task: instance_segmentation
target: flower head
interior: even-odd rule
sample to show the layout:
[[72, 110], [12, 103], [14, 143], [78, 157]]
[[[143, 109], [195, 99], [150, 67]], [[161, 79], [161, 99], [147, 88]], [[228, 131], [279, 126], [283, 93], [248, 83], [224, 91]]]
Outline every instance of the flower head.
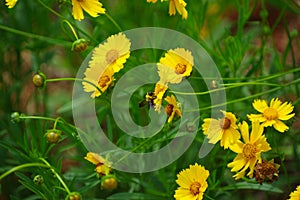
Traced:
[[155, 88], [154, 94], [155, 98], [153, 101], [155, 109], [155, 111], [161, 112], [160, 111], [160, 110], [162, 102], [163, 97], [165, 93], [168, 88], [168, 86], [167, 85], [160, 82], [157, 82]]
[[180, 15], [182, 15], [182, 19], [187, 19], [188, 15], [188, 13], [186, 9], [185, 8], [187, 4], [184, 0], [170, 0], [169, 8], [169, 12], [170, 16], [175, 15], [176, 13], [176, 9], [177, 11]]
[[[171, 83], [177, 83], [181, 82], [182, 78], [185, 77], [190, 76], [194, 64], [193, 57], [190, 51], [186, 50], [182, 48], [177, 48], [173, 50], [172, 49], [168, 51], [165, 55], [165, 57], [160, 58], [160, 64], [166, 67], [170, 67], [172, 70], [168, 70], [166, 74], [162, 68], [162, 66], [158, 65], [159, 73], [160, 77], [162, 78], [167, 75], [168, 75], [168, 72], [171, 78], [165, 78]], [[161, 76], [164, 75], [163, 77]]]
[[109, 174], [111, 169], [110, 168], [110, 163], [101, 156], [99, 154], [91, 152], [88, 152], [85, 158], [87, 160], [97, 166], [96, 167], [95, 171], [96, 170], [98, 174], [102, 176], [107, 175]]
[[291, 193], [290, 193], [289, 197], [290, 195], [290, 199], [288, 200], [299, 200], [300, 198], [300, 185], [298, 186], [297, 186], [296, 190]]
[[105, 8], [102, 8], [102, 3], [101, 3], [97, 0], [72, 0], [72, 7], [73, 5], [72, 13], [75, 19], [80, 21], [80, 20], [84, 19], [83, 10], [84, 10], [90, 15], [93, 17], [97, 17], [100, 14], [104, 14], [105, 12]]
[[17, 2], [17, 0], [6, 0], [6, 4], [8, 7], [9, 8], [13, 8]]
[[[100, 96], [101, 94], [99, 90], [100, 88], [101, 92], [105, 92], [112, 83], [114, 79], [113, 76], [114, 72], [112, 68], [111, 67], [107, 67], [105, 70], [105, 66], [100, 67], [102, 66], [100, 65], [98, 66], [94, 65], [90, 66], [92, 67], [87, 68], [84, 74], [85, 74], [85, 76], [84, 80], [89, 82], [85, 82], [81, 83], [83, 84], [84, 91], [88, 92], [92, 92], [91, 97], [94, 98]], [[96, 85], [97, 87], [97, 88], [95, 87]]]
[[262, 114], [253, 114], [247, 115], [250, 120], [253, 121], [257, 120], [262, 123], [264, 127], [273, 126], [277, 131], [282, 132], [283, 132], [289, 129], [289, 127], [285, 125], [282, 121], [288, 120], [292, 118], [295, 114], [296, 113], [290, 113], [292, 112], [294, 107], [289, 103], [287, 102], [283, 103], [277, 98], [275, 99], [273, 98], [270, 103], [270, 106], [268, 106], [266, 101], [264, 100], [254, 100], [253, 105], [254, 108]]
[[209, 171], [207, 170], [202, 166], [195, 163], [195, 165], [190, 165], [188, 169], [185, 169], [180, 172], [177, 176], [177, 180], [176, 181], [179, 186], [175, 192], [174, 197], [177, 200], [202, 200], [203, 196], [204, 193], [208, 186], [206, 179], [207, 179], [209, 175]]
[[120, 71], [123, 67], [123, 66], [127, 59], [130, 55], [130, 49], [131, 43], [129, 39], [127, 38], [125, 34], [121, 33], [110, 36], [105, 43], [101, 44], [96, 48], [95, 49], [93, 53], [92, 59], [89, 64], [91, 66], [97, 66], [100, 64], [104, 64], [104, 66], [108, 66], [112, 67], [115, 73]]
[[230, 112], [220, 111], [222, 112], [224, 116], [222, 119], [218, 119], [208, 118], [204, 119], [204, 124], [202, 125], [203, 133], [208, 136], [206, 137], [209, 139], [209, 143], [215, 144], [219, 141], [220, 141], [220, 145], [226, 149], [231, 145], [235, 143], [240, 138], [240, 134], [237, 129], [238, 128], [236, 124], [236, 119], [235, 115]]
[[168, 103], [166, 107], [165, 106], [165, 111], [168, 116], [169, 116], [168, 121], [169, 124], [173, 119], [175, 115], [175, 114], [179, 116], [180, 117], [182, 116], [179, 103], [176, 100], [174, 96], [175, 95], [170, 95], [172, 96], [167, 96], [165, 99]]
[[255, 167], [255, 177], [256, 181], [260, 183], [261, 184], [266, 181], [266, 182], [271, 183], [275, 180], [279, 180], [278, 179], [279, 170], [278, 172], [279, 165], [275, 163], [274, 164], [274, 159], [273, 159], [270, 161], [263, 160], [262, 163], [257, 163]]
[[249, 128], [247, 123], [244, 120], [240, 126], [241, 133], [244, 142], [239, 141], [235, 144], [230, 146], [230, 149], [234, 152], [238, 154], [233, 161], [226, 166], [232, 168], [230, 171], [237, 172], [234, 176], [236, 180], [244, 177], [245, 173], [248, 168], [250, 169], [249, 173], [246, 175], [252, 178], [253, 174], [254, 168], [257, 162], [261, 163], [261, 153], [271, 150], [270, 144], [266, 141], [266, 137], [263, 135], [264, 127], [260, 125], [258, 121], [252, 122], [252, 130], [250, 135], [249, 132]]

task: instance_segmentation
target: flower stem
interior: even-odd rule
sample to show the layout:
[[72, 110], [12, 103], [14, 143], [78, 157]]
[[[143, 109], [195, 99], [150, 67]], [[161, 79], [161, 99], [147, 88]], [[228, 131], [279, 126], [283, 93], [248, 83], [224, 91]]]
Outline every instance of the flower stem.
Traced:
[[123, 32], [122, 28], [121, 28], [117, 22], [107, 13], [105, 13], [106, 17], [111, 21], [120, 32]]
[[4, 179], [3, 178], [16, 171], [18, 171], [25, 168], [32, 167], [43, 167], [48, 168], [48, 166], [44, 164], [38, 163], [27, 163], [25, 164], [19, 165], [15, 167], [11, 168], [11, 169], [4, 173], [0, 176], [0, 180]]
[[40, 158], [41, 162], [42, 160], [46, 165], [47, 166], [48, 166], [57, 179], [58, 179], [64, 188], [67, 193], [70, 194], [71, 194], [71, 192], [65, 183], [62, 179], [61, 177], [55, 170], [44, 158]]
[[45, 83], [50, 82], [65, 81], [76, 81], [85, 82], [91, 85], [97, 89], [100, 93], [101, 95], [102, 93], [102, 92], [98, 86], [93, 83], [89, 81], [84, 79], [74, 78], [55, 78], [53, 79], [47, 79], [45, 82]]

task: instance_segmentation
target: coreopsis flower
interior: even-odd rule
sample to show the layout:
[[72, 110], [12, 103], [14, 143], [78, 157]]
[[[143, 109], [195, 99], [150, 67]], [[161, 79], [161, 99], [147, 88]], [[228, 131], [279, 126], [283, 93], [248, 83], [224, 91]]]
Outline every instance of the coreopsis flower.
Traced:
[[88, 92], [92, 92], [91, 97], [94, 98], [100, 96], [102, 92], [105, 92], [112, 83], [114, 81], [113, 74], [114, 76], [114, 72], [113, 68], [109, 67], [108, 66], [105, 70], [105, 66], [101, 65], [97, 66], [98, 65], [92, 65], [88, 68], [87, 68], [84, 74], [85, 74], [85, 76], [84, 80], [89, 82], [82, 82], [84, 90], [84, 91]]
[[[182, 78], [185, 77], [190, 76], [191, 73], [193, 68], [194, 62], [194, 60], [192, 54], [189, 50], [185, 50], [184, 48], [175, 48], [177, 49], [172, 49], [167, 52], [164, 57], [161, 58], [158, 67], [159, 71], [163, 71], [162, 70], [160, 64], [161, 64], [162, 65], [166, 67], [170, 67], [174, 71], [170, 71], [170, 76], [173, 78], [170, 80], [174, 80], [174, 83], [178, 83], [181, 82]], [[161, 72], [161, 73], [166, 74], [166, 73]], [[177, 74], [177, 78], [176, 80], [176, 76]]]
[[240, 140], [240, 134], [238, 130], [237, 131], [238, 126], [236, 124], [236, 119], [235, 115], [230, 112], [220, 111], [223, 113], [224, 117], [220, 119], [206, 118], [202, 126], [203, 132], [207, 137], [209, 139], [209, 143], [215, 144], [219, 141], [220, 141], [220, 145], [226, 149], [231, 145], [238, 141], [239, 138]]
[[182, 76], [177, 74], [175, 70], [176, 69], [174, 69], [170, 67], [166, 67], [166, 66], [159, 63], [157, 65], [158, 70], [158, 74], [160, 78], [160, 82], [164, 84], [171, 83], [176, 84], [181, 82], [182, 80]]
[[95, 17], [99, 16], [99, 14], [104, 14], [105, 12], [105, 8], [102, 7], [102, 3], [101, 3], [97, 0], [72, 0], [72, 6], [73, 6], [72, 10], [72, 14], [74, 18], [75, 19], [80, 21], [80, 20], [84, 19], [83, 10], [85, 10], [90, 16]]
[[279, 166], [278, 164], [274, 163], [274, 159], [273, 159], [270, 161], [263, 160], [261, 163], [257, 163], [255, 167], [255, 177], [256, 181], [260, 183], [261, 184], [266, 181], [268, 183], [272, 183], [273, 181], [278, 180], [279, 172], [278, 170]]
[[17, 2], [17, 0], [6, 0], [6, 4], [8, 7], [9, 8], [13, 8]]
[[249, 168], [250, 170], [247, 175], [248, 177], [252, 178], [254, 169], [256, 163], [261, 163], [261, 153], [271, 150], [270, 146], [266, 139], [265, 135], [263, 134], [264, 128], [258, 121], [252, 122], [252, 130], [250, 135], [249, 132], [249, 125], [244, 121], [240, 125], [241, 135], [242, 133], [243, 142], [239, 140], [235, 144], [230, 146], [230, 149], [234, 152], [238, 154], [233, 161], [226, 166], [230, 167], [232, 172], [238, 172], [233, 176], [235, 179], [239, 179], [245, 176], [245, 171]]
[[101, 176], [107, 175], [109, 174], [111, 170], [110, 166], [111, 164], [101, 156], [99, 154], [91, 152], [88, 152], [85, 158], [87, 160], [95, 165], [96, 165], [96, 167], [95, 171]]
[[155, 99], [153, 100], [155, 111], [156, 111], [160, 112], [160, 110], [162, 103], [163, 97], [165, 93], [168, 88], [168, 86], [167, 85], [160, 82], [157, 82], [155, 88], [154, 93]]
[[177, 173], [177, 179], [176, 181], [179, 186], [175, 192], [174, 197], [177, 200], [202, 200], [203, 196], [204, 193], [208, 186], [206, 179], [207, 179], [209, 175], [209, 171], [207, 170], [202, 166], [195, 163], [195, 165], [190, 165], [188, 169], [186, 169], [182, 170], [178, 175]]
[[130, 55], [130, 48], [131, 44], [130, 40], [126, 37], [126, 35], [122, 33], [118, 33], [109, 37], [105, 43], [101, 44], [96, 48], [95, 48], [93, 52], [92, 59], [89, 63], [90, 66], [94, 66], [94, 65], [98, 66], [100, 64], [105, 64], [103, 65], [108, 66], [112, 67], [115, 73], [120, 71], [123, 67], [124, 64], [129, 57]]
[[270, 106], [267, 105], [267, 101], [263, 100], [254, 100], [253, 105], [254, 108], [262, 114], [251, 114], [246, 116], [252, 121], [259, 120], [257, 121], [262, 122], [262, 123], [264, 127], [273, 126], [277, 131], [282, 132], [283, 132], [289, 129], [289, 127], [285, 125], [282, 121], [285, 121], [291, 119], [295, 114], [296, 113], [292, 113], [294, 106], [290, 105], [292, 104], [287, 102], [283, 103], [277, 98], [273, 98], [270, 103]]
[[289, 197], [290, 196], [289, 200], [299, 200], [300, 198], [300, 185], [298, 186], [297, 186], [296, 190], [291, 193], [290, 193]]
[[180, 117], [182, 116], [182, 113], [181, 112], [179, 103], [177, 102], [174, 96], [175, 95], [170, 95], [172, 96], [168, 96], [164, 99], [166, 100], [168, 104], [166, 105], [165, 110], [166, 114], [170, 117], [168, 119], [168, 123], [172, 122], [173, 118], [174, 118], [175, 114]]
[[186, 9], [185, 8], [187, 4], [184, 0], [170, 0], [169, 8], [169, 12], [170, 16], [175, 15], [176, 13], [176, 9], [177, 11], [182, 17], [182, 19], [187, 19], [188, 15], [188, 13]]

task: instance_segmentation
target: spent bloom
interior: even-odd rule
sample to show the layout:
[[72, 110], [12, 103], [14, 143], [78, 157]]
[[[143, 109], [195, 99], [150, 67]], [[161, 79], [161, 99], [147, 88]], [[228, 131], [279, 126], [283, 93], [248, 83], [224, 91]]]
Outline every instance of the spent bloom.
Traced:
[[166, 114], [169, 116], [168, 121], [168, 123], [172, 122], [173, 118], [174, 118], [175, 114], [180, 117], [182, 116], [181, 110], [180, 109], [180, 105], [176, 100], [174, 96], [175, 95], [170, 95], [172, 96], [168, 96], [164, 99], [166, 100], [168, 104], [166, 105], [165, 110]]
[[233, 152], [237, 153], [237, 155], [232, 162], [226, 166], [230, 167], [232, 172], [238, 172], [233, 176], [236, 180], [244, 177], [245, 173], [248, 168], [251, 169], [247, 175], [251, 178], [253, 177], [254, 168], [257, 163], [261, 163], [261, 153], [271, 150], [270, 146], [266, 139], [265, 135], [263, 134], [264, 128], [258, 121], [252, 122], [252, 130], [250, 135], [249, 132], [249, 126], [244, 120], [240, 126], [241, 133], [244, 142], [239, 141], [229, 147]]
[[288, 200], [299, 200], [300, 198], [300, 185], [298, 186], [297, 186], [296, 190], [291, 193], [290, 193], [289, 197], [290, 195], [290, 199]]
[[8, 7], [9, 8], [13, 8], [17, 2], [17, 0], [6, 0], [6, 4]]
[[72, 0], [72, 6], [73, 6], [72, 10], [72, 14], [75, 20], [80, 20], [84, 19], [83, 10], [85, 10], [89, 15], [93, 17], [97, 17], [100, 14], [104, 14], [105, 12], [105, 8], [102, 7], [102, 3], [101, 3], [97, 0]]
[[[173, 73], [168, 76], [174, 77], [172, 79], [176, 80], [174, 83], [177, 83], [181, 82], [182, 78], [185, 77], [190, 76], [191, 73], [193, 68], [194, 62], [194, 60], [192, 54], [189, 50], [185, 50], [184, 48], [176, 48], [175, 50], [171, 49], [166, 53], [164, 57], [161, 58], [158, 67], [160, 64], [170, 68], [173, 69], [170, 73]], [[162, 70], [159, 66], [159, 71], [163, 71]], [[161, 76], [161, 73], [158, 74]], [[173, 82], [169, 81], [172, 83], [173, 83]], [[177, 79], [176, 78], [177, 75]]]
[[276, 180], [278, 180], [279, 172], [278, 170], [280, 166], [278, 164], [274, 163], [274, 159], [273, 159], [270, 161], [263, 160], [261, 163], [257, 163], [255, 167], [255, 177], [256, 181], [260, 183], [261, 184], [264, 182], [271, 183]]
[[99, 154], [91, 152], [88, 152], [85, 158], [87, 160], [97, 166], [95, 170], [98, 174], [102, 176], [107, 175], [111, 172], [110, 163], [101, 156]]
[[291, 119], [295, 114], [296, 113], [292, 113], [294, 107], [289, 103], [287, 102], [283, 103], [277, 98], [273, 98], [270, 103], [270, 106], [268, 106], [267, 101], [263, 100], [255, 100], [254, 99], [253, 106], [257, 111], [261, 113], [262, 114], [253, 114], [247, 115], [250, 120], [253, 121], [257, 120], [262, 123], [264, 127], [273, 126], [277, 131], [282, 132], [283, 132], [289, 129], [289, 127], [285, 125], [282, 121], [285, 121]]
[[190, 165], [188, 169], [183, 170], [177, 174], [177, 179], [176, 181], [179, 186], [175, 192], [174, 197], [177, 200], [201, 200], [203, 199], [203, 195], [208, 186], [206, 179], [207, 179], [209, 175], [209, 171], [207, 170], [202, 166], [195, 163], [195, 165]]
[[226, 149], [231, 145], [238, 141], [239, 138], [240, 140], [240, 134], [237, 129], [238, 127], [236, 124], [236, 119], [235, 115], [230, 112], [220, 111], [223, 113], [224, 117], [220, 119], [206, 118], [202, 126], [203, 132], [207, 137], [209, 139], [209, 143], [215, 144], [219, 141], [220, 141], [220, 145]]

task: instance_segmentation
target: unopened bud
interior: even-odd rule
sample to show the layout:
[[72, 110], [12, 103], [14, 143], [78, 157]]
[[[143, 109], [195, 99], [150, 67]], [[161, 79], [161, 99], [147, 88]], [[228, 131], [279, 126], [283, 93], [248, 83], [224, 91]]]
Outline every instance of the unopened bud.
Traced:
[[116, 188], [117, 188], [118, 184], [117, 180], [115, 176], [116, 175], [109, 175], [102, 177], [101, 184], [101, 186], [106, 190], [112, 190]]
[[84, 51], [88, 47], [88, 43], [89, 43], [87, 40], [83, 39], [79, 39], [73, 42], [71, 50], [73, 51], [80, 52]]
[[45, 85], [46, 76], [41, 72], [37, 73], [33, 76], [33, 77], [32, 81], [35, 86], [38, 87], [44, 87]]

